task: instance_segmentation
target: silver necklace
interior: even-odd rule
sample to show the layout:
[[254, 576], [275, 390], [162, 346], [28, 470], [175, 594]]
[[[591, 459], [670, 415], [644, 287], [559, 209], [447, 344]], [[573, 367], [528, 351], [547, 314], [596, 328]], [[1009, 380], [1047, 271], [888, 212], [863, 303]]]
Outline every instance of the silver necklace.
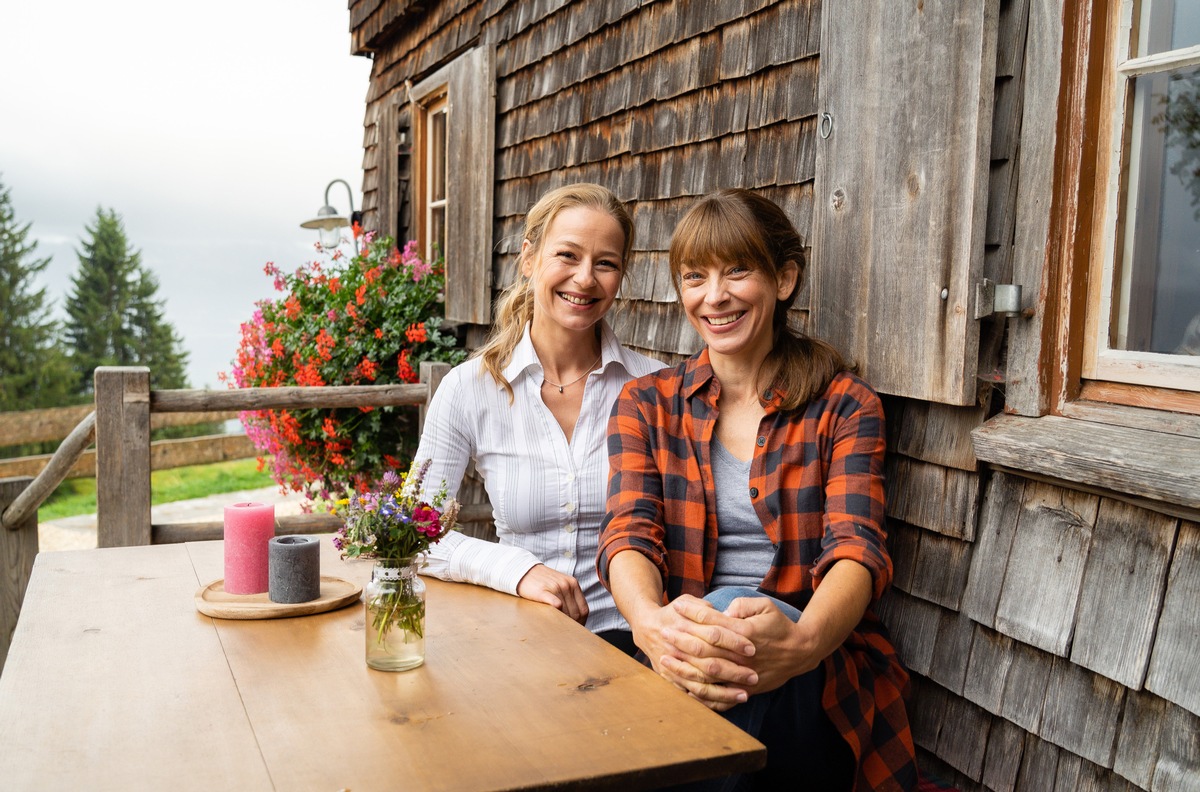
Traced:
[[549, 384], [556, 388], [561, 395], [564, 391], [564, 388], [572, 385], [578, 382], [588, 375], [602, 360], [602, 353], [580, 376], [568, 383], [561, 384], [548, 380], [543, 373], [543, 384]]

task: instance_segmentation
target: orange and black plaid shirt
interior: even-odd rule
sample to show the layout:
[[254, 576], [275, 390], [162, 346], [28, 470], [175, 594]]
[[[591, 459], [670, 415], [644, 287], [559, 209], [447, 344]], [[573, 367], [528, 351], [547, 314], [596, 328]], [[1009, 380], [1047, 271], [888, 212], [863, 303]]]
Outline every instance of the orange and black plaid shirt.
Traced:
[[[913, 789], [917, 782], [915, 753], [904, 701], [910, 683], [885, 628], [872, 609], [891, 581], [892, 565], [885, 545], [883, 467], [885, 443], [883, 411], [877, 395], [865, 382], [848, 373], [839, 373], [821, 396], [795, 411], [780, 412], [781, 393], [768, 391], [749, 475], [750, 498], [766, 533], [777, 548], [775, 559], [758, 589], [803, 610], [827, 570], [840, 559], [853, 559], [872, 573], [873, 602], [854, 632], [826, 661], [823, 707], [859, 761], [856, 790]], [[628, 382], [614, 406], [609, 424], [610, 483], [597, 563], [601, 579], [608, 585], [608, 562], [616, 553], [630, 549], [644, 554], [660, 568], [668, 600], [687, 593], [701, 598], [709, 591], [717, 547], [716, 506], [710, 455], [720, 388], [704, 350], [678, 366]]]

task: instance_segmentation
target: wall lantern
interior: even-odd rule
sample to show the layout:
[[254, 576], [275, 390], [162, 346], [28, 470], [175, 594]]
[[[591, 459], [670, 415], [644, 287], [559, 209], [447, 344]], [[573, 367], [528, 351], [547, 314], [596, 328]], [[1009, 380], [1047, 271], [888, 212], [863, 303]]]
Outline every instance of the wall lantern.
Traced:
[[[356, 223], [361, 223], [362, 213], [354, 210], [352, 189], [346, 181], [341, 179], [335, 179], [326, 186], [324, 204], [318, 211], [316, 217], [300, 224], [302, 228], [319, 229], [320, 241], [323, 248], [331, 250], [337, 247], [342, 241], [340, 229]], [[350, 204], [350, 210], [349, 217], [339, 215], [336, 209], [330, 204], [329, 192], [335, 183], [341, 183], [347, 188]]]

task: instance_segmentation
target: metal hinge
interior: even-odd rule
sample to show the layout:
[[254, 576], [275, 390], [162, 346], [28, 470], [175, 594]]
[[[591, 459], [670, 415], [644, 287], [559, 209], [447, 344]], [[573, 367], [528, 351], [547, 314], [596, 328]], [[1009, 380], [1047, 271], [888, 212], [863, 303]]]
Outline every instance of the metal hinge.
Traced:
[[1021, 308], [1022, 286], [1014, 284], [998, 284], [986, 279], [976, 285], [976, 302], [974, 315], [976, 320], [995, 314], [1007, 317], [1021, 316]]

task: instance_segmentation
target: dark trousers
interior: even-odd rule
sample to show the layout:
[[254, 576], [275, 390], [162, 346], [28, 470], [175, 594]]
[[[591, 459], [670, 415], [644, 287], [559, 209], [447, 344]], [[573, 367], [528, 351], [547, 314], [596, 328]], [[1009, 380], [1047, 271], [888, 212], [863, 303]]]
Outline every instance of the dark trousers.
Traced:
[[[823, 665], [807, 673], [793, 678], [776, 690], [752, 696], [749, 700], [722, 713], [725, 718], [762, 742], [767, 747], [767, 765], [753, 774], [734, 775], [670, 787], [681, 792], [737, 792], [787, 790], [802, 790], [806, 792], [844, 792], [852, 788], [856, 768], [852, 751], [831, 723], [821, 704], [825, 675]], [[735, 589], [717, 589], [705, 598], [723, 611], [732, 599], [742, 596], [766, 596], [752, 589], [739, 587]], [[770, 598], [795, 622], [801, 613], [786, 603]]]

